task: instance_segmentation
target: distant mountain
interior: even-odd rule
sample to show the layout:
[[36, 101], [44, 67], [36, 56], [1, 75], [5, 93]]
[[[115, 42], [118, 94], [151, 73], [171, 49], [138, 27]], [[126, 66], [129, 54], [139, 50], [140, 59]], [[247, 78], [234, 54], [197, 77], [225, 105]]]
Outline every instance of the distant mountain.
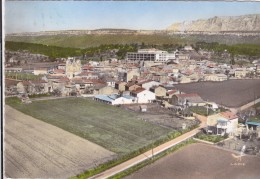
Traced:
[[207, 19], [203, 19], [192, 21], [186, 21], [179, 23], [175, 23], [170, 26], [166, 29], [167, 31], [184, 32], [249, 32], [260, 32], [260, 14], [253, 14], [251, 15], [234, 16], [224, 17], [215, 17]]

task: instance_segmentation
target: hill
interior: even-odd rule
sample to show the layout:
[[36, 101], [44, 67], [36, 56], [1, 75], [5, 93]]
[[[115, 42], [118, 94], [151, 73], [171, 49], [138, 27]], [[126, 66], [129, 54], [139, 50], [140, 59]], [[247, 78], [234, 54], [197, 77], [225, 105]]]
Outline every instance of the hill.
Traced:
[[179, 23], [175, 23], [168, 27], [167, 30], [173, 31], [177, 31], [182, 32], [180, 31], [192, 32], [196, 32], [200, 31], [205, 32], [260, 32], [260, 14], [254, 14], [250, 15], [237, 16], [219, 17], [215, 17], [207, 19], [201, 19], [193, 21], [186, 21]]

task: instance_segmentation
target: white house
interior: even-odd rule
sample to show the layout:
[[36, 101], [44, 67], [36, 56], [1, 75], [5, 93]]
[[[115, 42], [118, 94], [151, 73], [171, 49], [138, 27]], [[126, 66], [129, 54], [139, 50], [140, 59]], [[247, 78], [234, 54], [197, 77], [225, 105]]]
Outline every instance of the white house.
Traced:
[[222, 118], [223, 119], [219, 119], [218, 122], [217, 126], [218, 134], [220, 134], [219, 129], [222, 130], [222, 136], [224, 132], [225, 133], [232, 135], [233, 135], [236, 130], [237, 130], [238, 122], [238, 116], [235, 114], [231, 112], [227, 111], [225, 112], [221, 112], [220, 115]]
[[102, 102], [113, 105], [130, 104], [132, 104], [134, 101], [134, 97], [133, 97], [129, 95], [123, 95], [121, 96], [117, 94], [113, 94], [111, 95], [96, 95], [94, 98], [94, 100]]
[[145, 82], [141, 82], [137, 84], [139, 85], [143, 88], [147, 90], [148, 90], [152, 87], [155, 86], [159, 86], [161, 83], [154, 81], [143, 81]]
[[150, 103], [156, 99], [155, 93], [152, 92], [143, 88], [139, 88], [135, 90], [130, 92], [130, 95], [134, 97], [135, 101], [135, 103]]
[[226, 112], [222, 112], [218, 114], [212, 115], [207, 118], [207, 131], [210, 133], [214, 133], [218, 135], [223, 135], [228, 134], [232, 136], [236, 132], [238, 125], [238, 116], [231, 112], [227, 111]]

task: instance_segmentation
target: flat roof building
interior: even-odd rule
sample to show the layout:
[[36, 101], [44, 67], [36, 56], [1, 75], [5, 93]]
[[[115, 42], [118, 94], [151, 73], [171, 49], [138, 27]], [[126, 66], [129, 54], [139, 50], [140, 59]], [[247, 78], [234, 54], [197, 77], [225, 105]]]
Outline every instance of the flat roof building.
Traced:
[[175, 60], [175, 53], [169, 53], [166, 51], [158, 50], [153, 48], [151, 49], [141, 49], [137, 51], [139, 52], [128, 52], [127, 55], [127, 60], [134, 61], [147, 61], [162, 62], [166, 62], [170, 60]]

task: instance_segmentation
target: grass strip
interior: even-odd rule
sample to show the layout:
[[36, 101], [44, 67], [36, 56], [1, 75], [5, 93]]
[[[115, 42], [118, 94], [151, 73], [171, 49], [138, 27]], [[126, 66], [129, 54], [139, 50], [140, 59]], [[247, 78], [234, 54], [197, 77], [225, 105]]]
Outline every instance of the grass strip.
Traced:
[[45, 94], [32, 94], [27, 96], [30, 98], [38, 98], [47, 97], [51, 97], [52, 95], [48, 93], [43, 93]]

